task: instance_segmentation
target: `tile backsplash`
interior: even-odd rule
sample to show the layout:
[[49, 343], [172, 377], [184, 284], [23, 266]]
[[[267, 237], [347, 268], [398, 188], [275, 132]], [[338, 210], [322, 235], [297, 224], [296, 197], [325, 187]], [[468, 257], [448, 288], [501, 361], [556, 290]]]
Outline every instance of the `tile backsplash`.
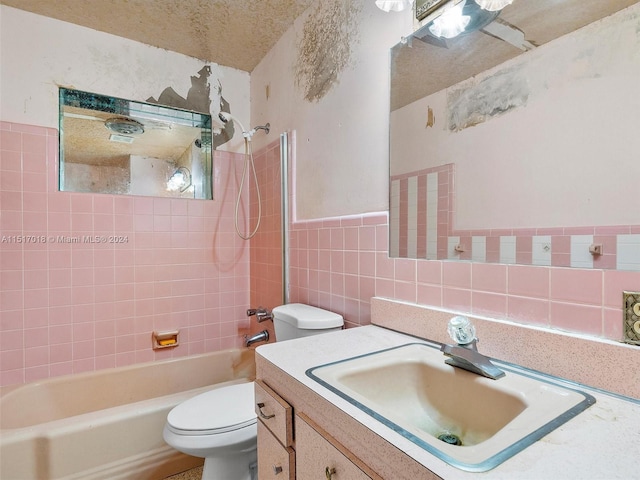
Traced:
[[[241, 333], [249, 326], [244, 313], [249, 297], [249, 246], [235, 235], [233, 216], [237, 185], [228, 178], [238, 177], [242, 167], [242, 155], [223, 152], [214, 152], [214, 201], [124, 196], [61, 192], [57, 188], [58, 131], [53, 129], [3, 122], [0, 126], [0, 273], [0, 385], [21, 383], [48, 377], [232, 347], [241, 345]], [[174, 349], [151, 350], [151, 331], [180, 329], [180, 346]]]
[[376, 296], [507, 320], [527, 325], [543, 326], [563, 331], [619, 341], [622, 337], [622, 292], [640, 286], [640, 272], [544, 266], [477, 263], [466, 261], [420, 260], [388, 257], [388, 223], [386, 213], [292, 223], [291, 233], [291, 301], [306, 302], [343, 313], [347, 324], [353, 326], [370, 323], [370, 298]]
[[[277, 141], [255, 154], [265, 203], [263, 232], [251, 245], [257, 249], [250, 255], [250, 243], [236, 237], [234, 223], [235, 198], [242, 168], [243, 154], [214, 152], [214, 201], [70, 193], [57, 191], [57, 130], [2, 121], [0, 133], [0, 385], [12, 385], [54, 376], [147, 361], [174, 355], [187, 355], [242, 345], [242, 335], [251, 329], [244, 310], [253, 302], [276, 303], [281, 273], [273, 256], [279, 250], [278, 213], [280, 180]], [[389, 230], [387, 212], [307, 221], [293, 221], [290, 226], [290, 301], [307, 303], [342, 313], [349, 327], [371, 323], [371, 298], [376, 296], [564, 331], [618, 341], [622, 339], [622, 292], [639, 290], [640, 272], [583, 268], [389, 258]], [[151, 350], [151, 331], [180, 329], [180, 347], [158, 351]], [[295, 188], [291, 188], [290, 204], [295, 217]]]

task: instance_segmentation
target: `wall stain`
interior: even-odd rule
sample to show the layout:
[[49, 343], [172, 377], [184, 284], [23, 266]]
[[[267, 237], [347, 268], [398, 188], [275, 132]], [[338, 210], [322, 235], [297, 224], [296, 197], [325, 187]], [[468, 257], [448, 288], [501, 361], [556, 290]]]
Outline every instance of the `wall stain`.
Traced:
[[511, 110], [526, 105], [531, 92], [531, 88], [526, 78], [518, 68], [510, 68], [494, 74], [471, 86], [467, 83], [461, 87], [455, 88], [447, 92], [448, 128], [452, 133], [477, 125]]
[[362, 0], [327, 0], [317, 2], [303, 26], [302, 38], [298, 45], [298, 53], [294, 68], [295, 85], [302, 90], [306, 101], [316, 102], [323, 98], [339, 81], [340, 74], [352, 62], [352, 46], [359, 41], [358, 21], [362, 10]]
[[435, 116], [432, 108], [429, 106], [427, 110], [427, 119], [426, 123], [425, 128], [429, 128], [434, 126], [435, 124]]

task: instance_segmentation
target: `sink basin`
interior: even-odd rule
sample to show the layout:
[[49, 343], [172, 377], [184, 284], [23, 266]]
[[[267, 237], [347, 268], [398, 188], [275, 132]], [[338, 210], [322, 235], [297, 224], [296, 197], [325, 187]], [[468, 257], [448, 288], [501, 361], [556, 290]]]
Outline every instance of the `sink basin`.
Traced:
[[506, 374], [503, 378], [494, 380], [445, 364], [445, 358], [439, 349], [440, 345], [419, 343], [412, 343], [312, 368], [305, 373], [311, 378], [414, 443], [455, 467], [468, 471], [478, 472], [490, 470], [541, 438], [595, 403], [595, 398], [579, 390], [572, 383], [525, 369], [494, 361]]

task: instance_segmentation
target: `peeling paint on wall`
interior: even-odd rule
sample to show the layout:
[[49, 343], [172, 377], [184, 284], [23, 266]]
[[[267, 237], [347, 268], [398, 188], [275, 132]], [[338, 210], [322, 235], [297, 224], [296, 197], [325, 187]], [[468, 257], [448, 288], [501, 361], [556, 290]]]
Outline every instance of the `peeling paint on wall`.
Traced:
[[[210, 114], [211, 100], [211, 86], [208, 80], [212, 72], [210, 65], [206, 65], [198, 72], [198, 76], [191, 76], [191, 86], [185, 98], [180, 95], [170, 86], [164, 89], [157, 100], [153, 97], [148, 97], [147, 102], [203, 113]], [[233, 137], [234, 131], [234, 126], [233, 122], [228, 122], [222, 129], [220, 133], [213, 135], [213, 147], [216, 148], [227, 142]], [[218, 100], [220, 107], [219, 111], [230, 113], [230, 108], [229, 104], [222, 96], [222, 85], [218, 79], [218, 85], [214, 88], [215, 96]]]
[[341, 72], [345, 70], [352, 61], [352, 47], [359, 39], [358, 20], [362, 10], [362, 0], [327, 0], [317, 2], [304, 24], [296, 62], [294, 66], [295, 85], [302, 90], [305, 99], [310, 102], [316, 102], [323, 98], [332, 87], [338, 83]]
[[181, 96], [170, 86], [164, 89], [157, 100], [153, 97], [146, 99], [150, 103], [156, 103], [177, 108], [194, 111], [202, 113], [209, 113], [211, 104], [210, 93], [211, 89], [208, 79], [211, 74], [211, 67], [206, 65], [198, 72], [198, 76], [191, 76], [191, 87], [188, 92], [186, 99]]
[[[628, 64], [634, 64], [640, 56], [640, 15], [633, 10], [614, 24], [604, 21], [596, 22], [584, 28], [580, 37], [580, 48], [566, 48], [564, 41], [545, 46], [543, 58], [539, 54], [524, 56], [513, 60], [508, 68], [500, 68], [479, 81], [477, 77], [461, 83], [447, 91], [448, 130], [455, 132], [477, 125], [533, 101], [538, 95], [547, 90], [550, 83], [571, 85], [611, 75], [613, 71], [621, 71], [624, 77]], [[629, 49], [620, 49], [619, 45], [634, 45]], [[603, 42], [603, 37], [609, 41]]]
[[478, 83], [471, 86], [465, 85], [447, 92], [448, 129], [455, 132], [477, 125], [513, 109], [526, 105], [530, 92], [530, 88], [526, 78], [522, 73], [520, 68], [514, 68], [501, 71], [484, 79]]

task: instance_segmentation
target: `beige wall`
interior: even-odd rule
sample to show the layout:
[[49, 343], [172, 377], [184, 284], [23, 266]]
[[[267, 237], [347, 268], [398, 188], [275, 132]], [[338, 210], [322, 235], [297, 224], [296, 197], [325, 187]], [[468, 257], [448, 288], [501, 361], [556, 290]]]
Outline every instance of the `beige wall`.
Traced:
[[[322, 5], [319, 12], [313, 11], [314, 6], [307, 13], [313, 16], [301, 16], [251, 74], [251, 116], [254, 123], [270, 122], [274, 132], [296, 129], [297, 135], [296, 172], [296, 216], [299, 220], [388, 210], [388, 185], [389, 49], [413, 28], [410, 11], [385, 13], [378, 9], [372, 1], [357, 0], [351, 3], [360, 8], [357, 24], [352, 30], [350, 59], [326, 95], [318, 101], [304, 100], [304, 90], [295, 84], [295, 67], [304, 44], [305, 29], [318, 28], [326, 19]], [[325, 10], [337, 2], [331, 0], [323, 3]], [[325, 36], [322, 42], [332, 42], [335, 37]], [[322, 66], [309, 61], [310, 66], [322, 70]], [[308, 18], [314, 18], [310, 24], [304, 24]]]
[[[2, 40], [0, 47], [1, 62], [0, 81], [2, 96], [0, 111], [1, 120], [53, 128], [58, 127], [58, 87], [62, 86], [121, 98], [144, 101], [152, 96], [157, 98], [166, 87], [172, 87], [179, 96], [186, 97], [191, 84], [191, 76], [196, 76], [205, 63], [200, 60], [112, 35], [1, 5], [0, 16]], [[244, 124], [249, 124], [249, 73], [218, 65], [210, 64], [212, 73], [208, 80], [211, 86], [211, 109], [218, 112], [220, 102], [217, 87], [219, 81], [222, 86], [222, 94], [229, 103], [235, 116]], [[225, 150], [241, 150], [243, 146], [239, 135], [231, 142], [223, 146]]]

